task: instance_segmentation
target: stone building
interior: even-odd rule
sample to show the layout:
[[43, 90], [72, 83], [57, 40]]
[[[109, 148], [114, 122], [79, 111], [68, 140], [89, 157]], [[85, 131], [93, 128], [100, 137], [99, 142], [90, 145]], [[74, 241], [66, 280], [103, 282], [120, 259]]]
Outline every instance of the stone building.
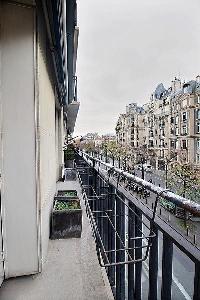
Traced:
[[137, 147], [142, 143], [144, 130], [144, 110], [141, 106], [140, 108], [136, 103], [130, 103], [126, 108], [126, 113], [124, 114], [120, 114], [116, 127], [116, 138], [118, 143], [122, 146], [127, 147], [131, 146], [132, 148]]
[[149, 102], [140, 107], [135, 103], [129, 104], [126, 108], [126, 113], [120, 115], [116, 126], [117, 141], [121, 146], [130, 147], [137, 153], [141, 147], [148, 149], [148, 160], [155, 168], [164, 169], [165, 165], [175, 161], [189, 163], [198, 166], [200, 165], [200, 75], [194, 80], [182, 83], [180, 79], [176, 78], [171, 82], [171, 85], [167, 90], [162, 83], [158, 85], [155, 91], [152, 95]]

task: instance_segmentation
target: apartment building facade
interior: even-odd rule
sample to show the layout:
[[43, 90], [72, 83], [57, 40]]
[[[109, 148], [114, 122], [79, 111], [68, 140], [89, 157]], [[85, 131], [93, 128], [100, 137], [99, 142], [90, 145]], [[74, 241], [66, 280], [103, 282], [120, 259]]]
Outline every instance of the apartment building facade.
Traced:
[[165, 165], [177, 161], [183, 163], [190, 163], [198, 167], [200, 164], [200, 78], [198, 75], [195, 80], [182, 83], [180, 79], [176, 78], [172, 81], [171, 86], [166, 90], [162, 83], [158, 85], [155, 91], [152, 95], [149, 102], [138, 108], [136, 103], [130, 104], [125, 114], [120, 114], [116, 127], [117, 142], [122, 146], [127, 147], [131, 147], [133, 151], [138, 152], [140, 148], [146, 148], [149, 153], [149, 161], [156, 169], [164, 169]]
[[139, 147], [139, 144], [143, 138], [144, 126], [144, 110], [141, 106], [140, 108], [136, 103], [132, 103], [127, 106], [126, 107], [126, 113], [124, 114], [120, 114], [120, 115], [117, 122], [115, 130], [116, 130], [116, 139], [118, 144], [125, 147]]

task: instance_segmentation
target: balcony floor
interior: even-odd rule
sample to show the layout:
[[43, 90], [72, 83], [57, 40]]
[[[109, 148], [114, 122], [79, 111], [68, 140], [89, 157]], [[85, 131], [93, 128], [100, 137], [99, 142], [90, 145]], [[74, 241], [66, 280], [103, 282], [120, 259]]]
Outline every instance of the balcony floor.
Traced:
[[[99, 266], [94, 243], [89, 222], [83, 208], [83, 226], [82, 237], [77, 239], [55, 240], [50, 240], [47, 259], [43, 269], [43, 272], [37, 275], [21, 277], [5, 280], [0, 290], [0, 299], [3, 300], [84, 300], [109, 300], [114, 299], [112, 295], [105, 272]], [[57, 187], [60, 189], [77, 189], [80, 196], [81, 191], [78, 181], [69, 181], [64, 183], [59, 182]]]

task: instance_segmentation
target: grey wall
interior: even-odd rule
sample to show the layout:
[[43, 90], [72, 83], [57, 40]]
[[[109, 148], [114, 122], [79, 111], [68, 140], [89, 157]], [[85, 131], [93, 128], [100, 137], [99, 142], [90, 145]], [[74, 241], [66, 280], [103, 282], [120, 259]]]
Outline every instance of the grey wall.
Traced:
[[62, 148], [63, 134], [63, 120], [60, 108], [56, 108], [52, 70], [51, 58], [48, 48], [46, 31], [43, 16], [38, 15], [36, 21], [34, 8], [27, 7], [3, 2], [1, 6], [2, 12], [0, 18], [0, 61], [1, 65], [0, 74], [0, 95], [2, 111], [2, 145], [3, 153], [0, 165], [2, 164], [2, 193], [4, 242], [5, 248], [5, 265], [6, 277], [25, 275], [36, 273], [41, 270], [46, 257], [48, 246], [51, 210], [56, 189], [56, 182], [59, 176], [59, 167], [63, 162]]
[[1, 93], [1, 97], [3, 113], [3, 126], [2, 130], [3, 148], [2, 180], [3, 184], [2, 189], [3, 222], [5, 253], [5, 261], [6, 277], [15, 276], [33, 273], [38, 271], [38, 247], [37, 224], [36, 191], [35, 172], [36, 166], [35, 158], [34, 103], [34, 43], [34, 13], [33, 9], [11, 4], [2, 3], [1, 32], [2, 62], [0, 75], [2, 80]]
[[56, 127], [55, 98], [53, 82], [52, 78], [50, 77], [51, 71], [50, 58], [48, 55], [48, 50], [46, 42], [47, 40], [45, 28], [42, 16], [38, 16], [38, 34], [37, 57], [37, 92], [39, 104], [39, 117], [38, 121], [39, 139], [39, 170], [41, 214], [41, 236], [42, 242], [41, 246], [42, 254], [42, 261], [44, 262], [46, 255], [48, 246], [50, 218], [53, 200], [56, 190]]

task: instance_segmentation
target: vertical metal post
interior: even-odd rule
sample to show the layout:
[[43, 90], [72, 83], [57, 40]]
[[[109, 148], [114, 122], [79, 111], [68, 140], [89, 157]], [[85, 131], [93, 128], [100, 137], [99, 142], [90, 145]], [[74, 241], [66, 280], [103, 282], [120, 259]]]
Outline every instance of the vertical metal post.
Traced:
[[[117, 198], [116, 201], [116, 209], [117, 207], [116, 213], [117, 217], [116, 222], [116, 228], [124, 244], [125, 242], [125, 206], [123, 202]], [[116, 267], [116, 300], [124, 300], [125, 298], [125, 265], [120, 265]], [[116, 254], [116, 262], [120, 262], [125, 260], [125, 251], [117, 251]], [[119, 239], [120, 238], [116, 238], [116, 249], [121, 249], [122, 245]], [[120, 197], [124, 197], [121, 194]]]
[[158, 271], [158, 231], [157, 227], [154, 226], [156, 225], [152, 225], [151, 229], [156, 235], [156, 236], [152, 241], [152, 245], [150, 249], [149, 258], [149, 291], [148, 300], [157, 300], [157, 289]]
[[[110, 213], [109, 214], [111, 219], [114, 226], [114, 227], [116, 226], [115, 213], [115, 189], [114, 187], [110, 185], [109, 188], [109, 209], [113, 211]], [[115, 250], [116, 244], [115, 246], [116, 237], [115, 232], [112, 227], [110, 223], [109, 233], [108, 234], [110, 235], [109, 242], [109, 250]], [[108, 273], [109, 275], [109, 279], [111, 287], [111, 288], [115, 286], [115, 272], [116, 268], [115, 266], [111, 266]], [[116, 257], [115, 253], [114, 251], [109, 254], [109, 259], [111, 263], [115, 263], [116, 261], [115, 257]], [[114, 288], [113, 291], [115, 294]]]
[[119, 156], [118, 163], [118, 167], [120, 170], [121, 166], [121, 160]]
[[194, 285], [194, 289], [193, 300], [200, 300], [200, 262], [196, 262], [195, 265], [195, 270]]
[[[99, 195], [100, 185], [100, 179], [98, 174], [97, 173], [96, 180], [97, 181], [96, 188], [96, 194]], [[100, 201], [102, 201], [98, 199], [98, 196], [95, 200], [96, 205], [95, 210], [98, 211], [100, 210]], [[101, 227], [101, 221], [97, 216], [96, 220], [98, 227], [99, 231], [101, 230], [100, 225]]]
[[[103, 222], [103, 238], [105, 249], [108, 250], [108, 244], [109, 234], [109, 230], [108, 219], [104, 216], [106, 216], [105, 213], [101, 214], [105, 217], [102, 218]], [[103, 179], [102, 181], [102, 188], [103, 186], [102, 192], [104, 196], [104, 198], [102, 200], [102, 206], [104, 213], [107, 209], [108, 211], [108, 194], [105, 192], [107, 192], [107, 188], [106, 188], [108, 184]]]
[[[135, 216], [134, 212], [133, 212], [135, 208], [134, 204], [130, 201], [129, 202], [128, 221], [128, 238], [129, 236], [128, 243], [128, 248], [134, 248], [134, 240], [130, 238], [134, 238], [135, 236]], [[134, 300], [134, 282], [135, 284], [134, 275], [135, 266], [133, 263], [128, 265], [128, 299]], [[131, 254], [132, 259], [134, 259], [134, 250], [129, 250], [130, 256]]]
[[168, 169], [167, 160], [165, 163], [165, 187], [167, 190], [168, 186]]
[[[100, 223], [99, 221], [100, 225], [100, 233], [103, 241], [104, 241], [104, 237], [103, 226], [103, 218], [100, 218]], [[99, 175], [99, 180], [100, 184], [99, 189], [99, 196], [101, 196], [102, 190], [102, 182], [103, 184], [102, 179]], [[98, 210], [103, 211], [103, 207], [104, 203], [103, 202], [102, 197], [100, 197], [99, 204], [100, 209]]]
[[169, 236], [165, 234], [163, 234], [163, 247], [162, 266], [162, 279], [161, 296], [161, 300], [171, 300], [171, 294], [172, 276], [172, 268], [173, 248], [173, 243]]
[[[142, 262], [138, 262], [135, 266], [135, 289], [134, 287], [135, 295], [135, 299], [140, 300], [141, 300], [142, 290], [142, 284], [141, 280], [142, 272]], [[140, 219], [142, 219], [142, 214], [140, 209], [136, 208], [135, 211], [138, 217], [135, 218], [135, 236], [138, 237], [142, 237], [142, 223]], [[135, 242], [135, 247], [139, 247], [135, 250], [135, 259], [141, 259], [142, 257], [142, 240], [140, 239], [136, 239]]]

